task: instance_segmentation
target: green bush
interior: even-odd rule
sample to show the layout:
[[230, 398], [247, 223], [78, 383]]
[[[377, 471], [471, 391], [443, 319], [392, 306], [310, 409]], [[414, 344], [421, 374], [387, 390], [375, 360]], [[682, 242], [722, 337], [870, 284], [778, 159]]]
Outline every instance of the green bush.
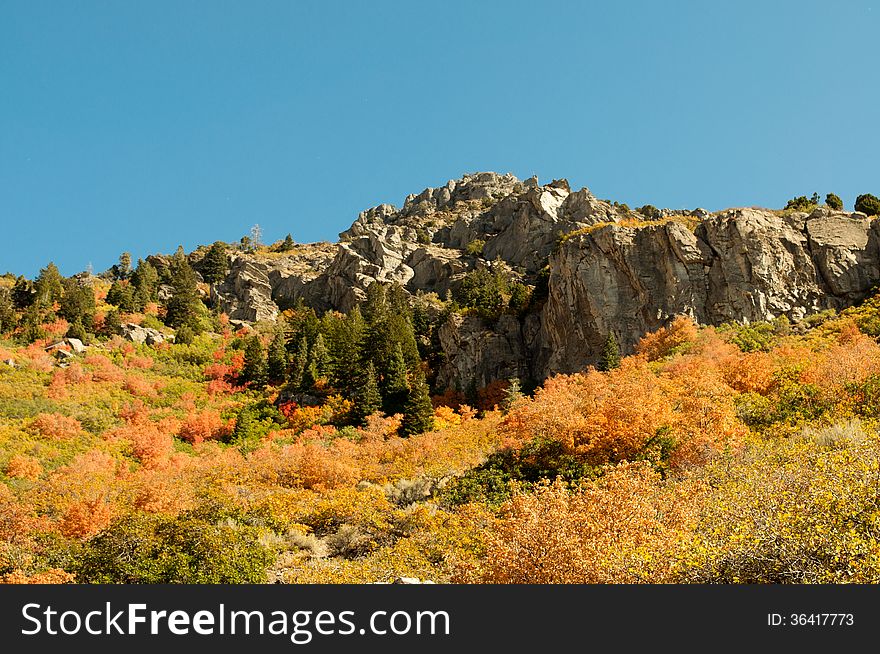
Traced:
[[486, 242], [485, 240], [481, 239], [476, 239], [467, 244], [465, 251], [468, 255], [475, 256], [482, 256]]
[[274, 561], [274, 553], [261, 543], [261, 531], [254, 527], [241, 524], [229, 518], [214, 523], [186, 514], [176, 518], [154, 515], [134, 514], [116, 520], [110, 527], [87, 542], [75, 570], [78, 581], [90, 583], [158, 584], [164, 583], [209, 584], [260, 583], [265, 581], [266, 569]]
[[833, 193], [827, 193], [825, 200], [825, 204], [830, 208], [836, 210], [842, 210], [844, 206], [841, 198], [837, 195]]
[[582, 479], [594, 478], [597, 473], [595, 469], [579, 461], [573, 456], [565, 453], [562, 443], [548, 439], [536, 438], [523, 446], [520, 450], [507, 449], [491, 454], [485, 462], [451, 481], [441, 492], [440, 499], [445, 505], [452, 506], [474, 502], [482, 502], [497, 507], [511, 497], [511, 483], [527, 488], [546, 480], [553, 480], [558, 477], [572, 484]]
[[789, 210], [809, 212], [816, 208], [818, 204], [818, 195], [814, 194], [812, 199], [805, 196], [798, 196], [788, 201], [784, 208], [785, 210]]
[[869, 216], [880, 215], [880, 198], [870, 194], [864, 194], [857, 197], [854, 207], [856, 211], [864, 213]]
[[652, 220], [656, 220], [661, 218], [661, 213], [659, 209], [652, 205], [647, 204], [636, 209], [636, 211], [647, 219]]

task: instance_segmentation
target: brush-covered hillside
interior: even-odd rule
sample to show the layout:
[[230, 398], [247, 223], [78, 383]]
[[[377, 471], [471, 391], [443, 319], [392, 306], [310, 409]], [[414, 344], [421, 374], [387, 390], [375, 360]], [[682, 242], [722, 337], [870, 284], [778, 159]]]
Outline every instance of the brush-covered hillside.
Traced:
[[[876, 429], [880, 399], [880, 298], [855, 308], [814, 317], [796, 335], [787, 321], [701, 329], [684, 317], [640, 340], [635, 355], [620, 358], [609, 348], [601, 370], [551, 377], [528, 398], [514, 384], [482, 397], [481, 408], [448, 398], [422, 398], [418, 373], [400, 376], [400, 387], [382, 386], [370, 374], [352, 397], [332, 393], [316, 406], [301, 406], [272, 380], [274, 335], [223, 325], [186, 343], [136, 344], [117, 336], [59, 360], [45, 344], [68, 327], [62, 319], [40, 326], [51, 337], [24, 347], [5, 340], [0, 371], [0, 570], [6, 582], [373, 582], [412, 577], [439, 582], [872, 582], [880, 580], [880, 443]], [[349, 363], [327, 354], [326, 367], [302, 373], [327, 390]], [[356, 318], [368, 333], [401, 314]], [[292, 311], [284, 317], [288, 325], [299, 325], [312, 314]], [[334, 330], [354, 329], [348, 318], [334, 317]]]
[[849, 214], [832, 198], [796, 198], [783, 210], [744, 209], [716, 213], [630, 209], [566, 186], [482, 173], [408, 198], [402, 210], [386, 205], [363, 213], [338, 244], [220, 244], [134, 261], [126, 255], [108, 272], [63, 277], [51, 263], [33, 280], [9, 275], [0, 280], [0, 580], [12, 583], [69, 582], [143, 583], [384, 582], [407, 578], [436, 582], [519, 583], [691, 582], [706, 583], [880, 582], [880, 294], [880, 228], [864, 195]]

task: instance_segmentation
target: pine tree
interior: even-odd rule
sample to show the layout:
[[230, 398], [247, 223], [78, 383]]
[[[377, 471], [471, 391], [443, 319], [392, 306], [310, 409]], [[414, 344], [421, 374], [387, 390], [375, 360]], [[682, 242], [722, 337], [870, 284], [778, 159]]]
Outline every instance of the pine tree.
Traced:
[[386, 294], [386, 287], [379, 282], [375, 281], [366, 288], [366, 297], [361, 307], [361, 312], [366, 323], [371, 326], [381, 322], [387, 315], [389, 311]]
[[309, 350], [307, 338], [304, 335], [300, 337], [294, 359], [291, 375], [288, 382], [292, 388], [299, 390], [303, 389], [306, 370], [309, 364]]
[[169, 269], [170, 281], [173, 288], [173, 295], [166, 303], [166, 322], [169, 326], [177, 328], [184, 324], [188, 324], [197, 334], [199, 325], [198, 316], [202, 305], [198, 295], [197, 279], [194, 272], [180, 247], [172, 259]]
[[382, 381], [383, 410], [387, 415], [391, 415], [404, 412], [405, 407], [409, 393], [409, 386], [407, 380], [407, 367], [401, 348], [398, 343], [388, 364]]
[[621, 360], [620, 352], [618, 344], [613, 332], [609, 332], [606, 338], [597, 368], [601, 371], [608, 371], [619, 367]]
[[20, 275], [16, 280], [11, 292], [11, 298], [14, 305], [17, 309], [21, 310], [25, 309], [33, 304], [35, 292], [31, 281]]
[[329, 356], [322, 333], [319, 332], [316, 337], [310, 353], [310, 362], [316, 376], [315, 381], [326, 378], [329, 365]]
[[96, 311], [96, 305], [94, 291], [90, 284], [84, 284], [75, 278], [63, 279], [64, 294], [61, 300], [60, 313], [69, 323], [77, 323], [86, 331], [90, 331], [93, 327], [94, 315]]
[[31, 343], [46, 336], [45, 332], [41, 326], [41, 312], [38, 305], [34, 303], [27, 308], [23, 313], [20, 321], [21, 331], [20, 338], [26, 343]]
[[362, 377], [361, 384], [354, 396], [355, 401], [354, 412], [359, 424], [366, 425], [366, 418], [381, 409], [382, 399], [379, 390], [376, 378], [375, 369], [371, 361], [367, 366]]
[[842, 210], [844, 205], [840, 197], [834, 193], [826, 193], [825, 203], [828, 207], [834, 210]]
[[16, 325], [16, 317], [12, 295], [8, 289], [4, 288], [0, 288], [0, 334], [11, 331]]
[[65, 335], [68, 338], [72, 338], [77, 339], [84, 343], [89, 343], [89, 336], [87, 330], [79, 320], [71, 323]]
[[401, 432], [405, 437], [429, 431], [434, 428], [434, 410], [430, 399], [429, 390], [421, 366], [415, 370], [407, 400], [405, 404]]
[[361, 377], [367, 367], [361, 363], [363, 359], [361, 345], [364, 335], [365, 324], [359, 308], [355, 307], [344, 318], [334, 319], [327, 314], [328, 349], [330, 357], [331, 384], [346, 395], [353, 395], [361, 382]]
[[106, 299], [107, 303], [111, 304], [126, 312], [134, 312], [142, 309], [135, 297], [135, 290], [131, 284], [127, 282], [122, 282], [118, 280], [114, 280], [107, 294]]
[[143, 310], [148, 303], [157, 301], [158, 297], [157, 292], [159, 280], [158, 272], [154, 266], [148, 262], [139, 259], [138, 264], [132, 275], [131, 284], [134, 290], [134, 296], [133, 305], [138, 311]]
[[266, 357], [259, 337], [255, 334], [247, 339], [244, 352], [244, 363], [241, 371], [240, 378], [242, 382], [247, 383], [254, 387], [260, 387], [265, 383], [266, 371]]
[[112, 267], [111, 272], [116, 280], [128, 280], [132, 273], [131, 266], [131, 256], [129, 252], [124, 252], [120, 255], [118, 263]]
[[507, 413], [512, 405], [518, 400], [523, 397], [522, 388], [519, 378], [512, 378], [508, 380], [508, 386], [505, 392], [502, 404], [503, 413]]
[[283, 384], [286, 379], [289, 362], [283, 331], [279, 330], [271, 342], [267, 354], [267, 377], [269, 381], [275, 384]]
[[60, 300], [63, 294], [62, 277], [57, 267], [54, 263], [50, 262], [45, 268], [41, 269], [37, 278], [34, 283], [35, 295], [35, 302], [42, 308], [48, 308], [54, 303]]
[[122, 333], [122, 326], [119, 311], [113, 308], [112, 310], [108, 311], [105, 317], [102, 332], [107, 335], [111, 336]]
[[229, 266], [229, 258], [227, 254], [225, 243], [218, 241], [211, 245], [202, 261], [201, 272], [203, 279], [209, 283], [216, 283], [220, 282], [226, 277]]
[[287, 252], [295, 249], [295, 243], [290, 233], [288, 233], [285, 238], [281, 245], [279, 246], [278, 251], [283, 252]]
[[191, 345], [194, 341], [195, 335], [191, 327], [186, 324], [182, 324], [176, 331], [174, 341], [176, 344], [187, 345]]

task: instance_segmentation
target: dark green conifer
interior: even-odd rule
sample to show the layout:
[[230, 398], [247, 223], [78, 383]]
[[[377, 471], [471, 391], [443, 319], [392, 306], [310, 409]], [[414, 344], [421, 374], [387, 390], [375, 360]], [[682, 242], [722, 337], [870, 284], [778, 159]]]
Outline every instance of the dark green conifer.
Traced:
[[289, 358], [287, 350], [283, 331], [279, 330], [274, 337], [269, 346], [267, 354], [267, 377], [270, 382], [277, 385], [282, 384], [286, 381]]
[[615, 336], [613, 332], [609, 332], [606, 338], [597, 368], [601, 371], [608, 371], [619, 367], [621, 359], [619, 347]]
[[434, 428], [434, 410], [430, 399], [429, 390], [420, 365], [413, 373], [408, 396], [404, 409], [401, 430], [402, 435], [409, 436], [429, 431]]

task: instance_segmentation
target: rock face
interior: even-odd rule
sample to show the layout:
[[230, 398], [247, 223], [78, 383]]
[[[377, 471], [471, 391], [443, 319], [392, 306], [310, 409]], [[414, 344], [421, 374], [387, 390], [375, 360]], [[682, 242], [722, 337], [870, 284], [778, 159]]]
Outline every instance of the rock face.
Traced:
[[677, 315], [690, 315], [697, 323], [718, 325], [724, 322], [769, 320], [782, 315], [797, 321], [809, 313], [829, 308], [840, 309], [864, 297], [880, 277], [880, 241], [877, 222], [860, 215], [818, 209], [812, 213], [781, 217], [769, 211], [737, 209], [702, 220], [693, 232], [678, 222], [669, 222], [636, 229], [614, 225], [602, 227], [568, 240], [551, 259], [550, 295], [541, 317], [540, 351], [536, 367], [542, 377], [555, 372], [574, 372], [596, 361], [607, 333], [614, 332], [624, 351], [630, 351], [644, 333], [660, 328]]
[[[880, 227], [876, 219], [821, 207], [809, 214], [752, 209], [733, 209], [717, 213], [662, 209], [646, 217], [617, 204], [598, 199], [586, 188], [572, 192], [565, 179], [541, 185], [535, 177], [522, 182], [510, 174], [477, 173], [407, 197], [401, 209], [385, 203], [361, 213], [337, 244], [322, 243], [297, 246], [294, 252], [264, 257], [235, 253], [226, 279], [211, 287], [211, 300], [233, 320], [252, 322], [276, 319], [280, 310], [301, 301], [319, 310], [349, 310], [364, 298], [367, 287], [375, 281], [400, 284], [406, 291], [444, 294], [456, 290], [467, 273], [501, 259], [508, 274], [533, 287], [550, 271], [546, 299], [533, 305], [525, 315], [504, 314], [492, 325], [473, 315], [454, 315], [437, 331], [443, 358], [435, 386], [464, 389], [511, 377], [540, 379], [557, 372], [574, 372], [596, 362], [607, 334], [613, 332], [625, 353], [631, 350], [642, 336], [683, 313], [701, 324], [765, 320], [784, 315], [794, 320], [827, 308], [842, 308], [862, 299], [880, 279]], [[148, 338], [127, 328], [130, 339]]]
[[253, 322], [276, 319], [278, 308], [272, 299], [272, 288], [268, 277], [269, 265], [243, 256], [232, 257], [229, 273], [224, 281], [211, 287], [211, 300], [232, 319]]

